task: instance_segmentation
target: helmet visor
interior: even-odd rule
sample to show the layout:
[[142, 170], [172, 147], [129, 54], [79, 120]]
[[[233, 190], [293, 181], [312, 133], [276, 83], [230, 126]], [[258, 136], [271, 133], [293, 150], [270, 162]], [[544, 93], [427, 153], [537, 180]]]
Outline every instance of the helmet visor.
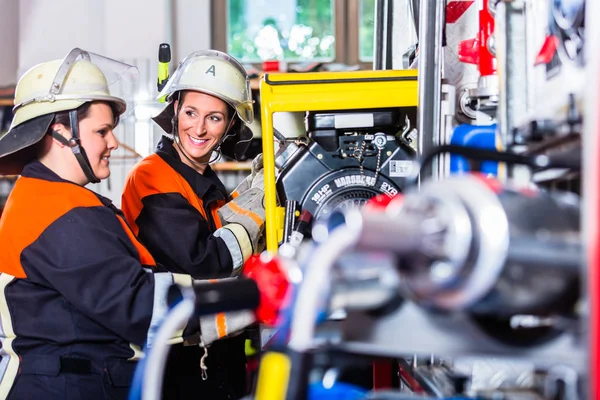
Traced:
[[114, 103], [117, 107], [121, 116], [133, 112], [133, 95], [138, 71], [136, 67], [116, 60], [83, 50], [75, 48], [64, 58], [50, 84], [46, 87], [40, 87], [38, 91], [33, 91], [30, 96], [14, 106], [13, 111], [33, 102], [51, 102], [67, 100], [77, 101], [82, 103], [92, 101], [105, 101]]

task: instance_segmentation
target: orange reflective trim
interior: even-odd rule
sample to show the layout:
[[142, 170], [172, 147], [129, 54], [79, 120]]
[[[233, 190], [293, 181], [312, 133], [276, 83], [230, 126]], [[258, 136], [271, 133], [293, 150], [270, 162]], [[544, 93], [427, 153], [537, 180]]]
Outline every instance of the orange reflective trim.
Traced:
[[[222, 312], [215, 314], [215, 324], [218, 338], [221, 338], [227, 336], [227, 321], [226, 314]], [[210, 283], [216, 284], [220, 281], [217, 279], [208, 279], [207, 281]]]
[[136, 236], [140, 232], [136, 222], [143, 208], [142, 201], [145, 197], [158, 194], [175, 193], [179, 193], [206, 219], [208, 218], [204, 209], [202, 200], [198, 197], [187, 181], [157, 154], [154, 153], [145, 158], [135, 165], [129, 173], [124, 188], [121, 207], [127, 220]]
[[215, 320], [217, 331], [218, 338], [221, 338], [227, 336], [227, 328], [226, 317], [225, 313], [221, 312], [222, 313], [217, 313], [215, 316]]
[[229, 206], [235, 213], [245, 215], [247, 216], [255, 222], [258, 226], [262, 226], [264, 222], [262, 218], [257, 214], [249, 210], [244, 209], [242, 208], [234, 202], [229, 202]]
[[211, 214], [216, 227], [216, 229], [218, 229], [222, 227], [222, 223], [220, 218], [218, 214], [218, 209], [222, 207], [222, 206], [226, 204], [226, 202], [221, 200], [211, 204]]
[[25, 177], [20, 177], [17, 181], [8, 198], [0, 224], [0, 243], [2, 243], [2, 250], [0, 254], [0, 271], [11, 275], [17, 278], [27, 278], [20, 261], [22, 251], [34, 242], [56, 220], [73, 209], [79, 207], [87, 207], [104, 206], [93, 192], [75, 184], [63, 182], [52, 182], [40, 179]]
[[156, 262], [150, 253], [139, 241], [136, 236], [135, 236], [126, 222], [121, 216], [117, 216], [119, 221], [123, 227], [124, 230], [135, 247], [138, 252], [141, 264], [147, 266], [156, 266]]

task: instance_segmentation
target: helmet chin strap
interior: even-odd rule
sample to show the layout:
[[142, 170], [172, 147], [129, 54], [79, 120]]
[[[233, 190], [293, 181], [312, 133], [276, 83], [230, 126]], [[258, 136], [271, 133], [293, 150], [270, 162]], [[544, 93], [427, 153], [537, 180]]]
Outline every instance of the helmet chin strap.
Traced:
[[[220, 147], [223, 142], [228, 135], [230, 130], [233, 125], [234, 117], [230, 119], [228, 126], [224, 134], [217, 144], [210, 149], [211, 156], [208, 162], [200, 162], [193, 159], [191, 155], [189, 155], [182, 144], [178, 129], [178, 115], [181, 109], [181, 103], [179, 100], [179, 93], [177, 97], [178, 103], [177, 109], [175, 111], [172, 122], [173, 130], [173, 137], [174, 143], [177, 148], [190, 163], [195, 166], [199, 167], [203, 167], [210, 164], [214, 162], [219, 158], [220, 154]], [[215, 156], [213, 160], [213, 154], [216, 154], [216, 158]]]
[[72, 135], [71, 139], [67, 139], [57, 132], [53, 130], [51, 133], [52, 137], [54, 138], [64, 145], [70, 147], [87, 179], [91, 183], [98, 183], [101, 181], [95, 175], [92, 168], [84, 148], [81, 144], [78, 125], [77, 110], [71, 110], [69, 113], [69, 118], [71, 127]]

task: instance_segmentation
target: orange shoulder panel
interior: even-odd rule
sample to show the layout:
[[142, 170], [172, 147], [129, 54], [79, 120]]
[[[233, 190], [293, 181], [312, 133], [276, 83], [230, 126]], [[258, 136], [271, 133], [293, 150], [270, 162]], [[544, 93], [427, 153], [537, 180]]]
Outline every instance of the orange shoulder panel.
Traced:
[[144, 207], [142, 201], [145, 197], [158, 194], [175, 193], [179, 193], [195, 208], [202, 214], [205, 219], [207, 218], [202, 202], [198, 197], [187, 181], [157, 154], [151, 154], [135, 165], [128, 175], [124, 188], [121, 206], [127, 221], [131, 226], [136, 236], [139, 232], [139, 228], [135, 222]]
[[142, 245], [134, 234], [125, 220], [122, 217], [118, 216], [117, 217], [123, 228], [126, 233], [138, 252], [141, 264], [145, 266], [151, 266], [155, 267], [156, 263], [153, 257], [150, 253], [146, 248], [146, 247]]
[[20, 257], [23, 250], [34, 242], [53, 222], [74, 208], [79, 207], [103, 206], [100, 201], [93, 192], [74, 184], [61, 182], [51, 182], [39, 179], [20, 176], [8, 198], [0, 223], [0, 241], [3, 249], [0, 253], [0, 272], [9, 274], [18, 278], [25, 278], [26, 276], [21, 264]]

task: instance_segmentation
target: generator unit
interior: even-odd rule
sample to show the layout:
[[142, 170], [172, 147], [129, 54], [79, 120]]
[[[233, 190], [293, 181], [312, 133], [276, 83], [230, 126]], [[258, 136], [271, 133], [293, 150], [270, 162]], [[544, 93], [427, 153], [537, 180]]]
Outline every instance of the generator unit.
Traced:
[[[281, 73], [265, 75], [261, 83], [263, 150], [265, 178], [265, 194], [267, 250], [275, 253], [281, 244], [309, 233], [312, 220], [338, 209], [363, 204], [375, 195], [385, 194], [391, 197], [401, 192], [406, 179], [412, 174], [418, 137], [416, 128], [417, 84], [417, 71], [380, 70], [374, 71], [320, 72], [303, 74]], [[305, 132], [297, 137], [286, 137], [275, 132], [272, 115], [277, 112], [302, 112], [305, 116]], [[275, 142], [280, 144], [276, 155]], [[292, 235], [300, 230], [301, 235]]]
[[317, 218], [342, 208], [361, 206], [369, 199], [378, 194], [393, 196], [402, 191], [405, 179], [411, 174], [415, 151], [410, 145], [411, 139], [407, 136], [411, 129], [411, 122], [416, 116], [413, 109], [377, 109], [307, 112], [305, 118], [306, 134], [305, 141], [292, 152], [283, 146], [276, 160], [281, 169], [277, 179], [277, 194], [280, 201], [294, 201], [300, 210], [305, 210]]

